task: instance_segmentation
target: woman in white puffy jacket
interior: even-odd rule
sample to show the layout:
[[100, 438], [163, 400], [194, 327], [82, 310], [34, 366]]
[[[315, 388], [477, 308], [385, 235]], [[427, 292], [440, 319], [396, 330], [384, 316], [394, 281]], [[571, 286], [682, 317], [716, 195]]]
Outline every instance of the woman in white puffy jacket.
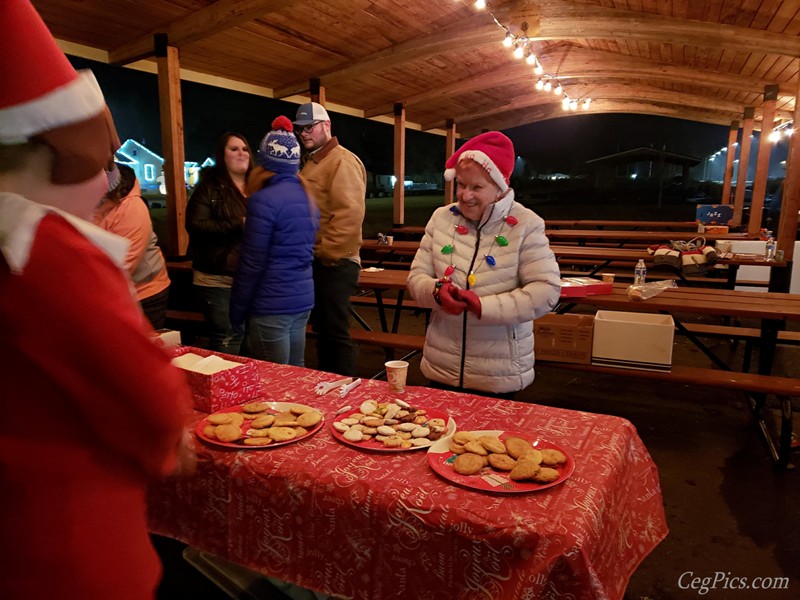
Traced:
[[418, 305], [434, 309], [427, 332], [421, 365], [422, 372], [437, 387], [508, 397], [531, 384], [534, 378], [533, 320], [553, 310], [560, 296], [560, 275], [557, 263], [544, 232], [544, 220], [514, 200], [514, 191], [508, 186], [515, 158], [512, 142], [500, 132], [487, 132], [470, 140], [449, 158], [446, 164], [445, 179], [456, 179], [458, 204], [437, 208], [427, 225], [424, 236], [411, 267], [407, 287]]

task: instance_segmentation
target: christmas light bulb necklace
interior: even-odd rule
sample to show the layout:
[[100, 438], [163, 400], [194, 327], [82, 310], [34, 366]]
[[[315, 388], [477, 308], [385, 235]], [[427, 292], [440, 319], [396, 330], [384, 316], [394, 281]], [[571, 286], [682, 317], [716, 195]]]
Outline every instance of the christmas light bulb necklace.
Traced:
[[[485, 262], [490, 267], [496, 266], [496, 260], [492, 254], [495, 245], [502, 247], [508, 246], [508, 239], [502, 235], [505, 226], [513, 227], [518, 223], [518, 219], [510, 214], [513, 203], [507, 214], [501, 219], [502, 223], [499, 231], [493, 238], [492, 243], [488, 251], [474, 268], [469, 271], [467, 278], [467, 283], [470, 288], [475, 286], [477, 279], [475, 274]], [[454, 230], [450, 245], [449, 243], [441, 248], [441, 253], [447, 255], [453, 255], [455, 248], [455, 234], [464, 235], [468, 234], [468, 228], [463, 224], [464, 218], [459, 208], [455, 204], [449, 208], [452, 214], [459, 217], [459, 223], [454, 226]], [[439, 281], [441, 282], [450, 281], [450, 276], [455, 272], [456, 267], [452, 256], [450, 265], [445, 269], [443, 277]]]

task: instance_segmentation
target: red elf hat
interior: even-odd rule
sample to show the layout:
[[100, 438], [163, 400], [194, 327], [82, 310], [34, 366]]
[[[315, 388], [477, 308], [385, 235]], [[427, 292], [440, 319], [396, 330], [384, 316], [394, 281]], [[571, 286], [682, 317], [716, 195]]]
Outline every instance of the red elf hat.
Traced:
[[58, 46], [49, 30], [28, 0], [0, 1], [0, 144], [9, 145], [42, 140], [53, 149], [55, 156], [51, 178], [57, 184], [77, 183], [90, 178], [109, 165], [119, 141], [100, 88], [90, 70], [77, 73]]
[[479, 135], [469, 140], [462, 146], [447, 160], [444, 174], [445, 180], [452, 181], [455, 177], [455, 167], [459, 161], [469, 158], [482, 166], [489, 174], [491, 178], [504, 193], [508, 189], [511, 175], [514, 169], [515, 155], [513, 144], [508, 137], [498, 131], [491, 131]]

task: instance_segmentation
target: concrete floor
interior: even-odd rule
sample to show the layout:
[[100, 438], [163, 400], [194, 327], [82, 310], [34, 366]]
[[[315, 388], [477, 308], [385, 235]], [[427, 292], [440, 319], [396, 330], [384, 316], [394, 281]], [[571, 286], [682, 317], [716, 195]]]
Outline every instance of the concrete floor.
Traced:
[[[620, 376], [601, 376], [539, 365], [535, 383], [517, 396], [517, 400], [623, 417], [633, 422], [659, 469], [669, 530], [669, 536], [645, 559], [630, 580], [625, 600], [668, 600], [690, 598], [712, 598], [716, 600], [794, 600], [800, 597], [800, 470], [776, 471], [742, 394], [695, 386], [661, 384]], [[167, 568], [159, 596], [161, 600], [192, 597], [225, 598], [180, 558], [180, 545], [162, 538], [156, 542]], [[800, 377], [800, 347], [780, 347], [776, 359], [775, 372]], [[381, 369], [385, 357], [381, 349], [362, 347], [359, 356], [360, 374], [367, 378]], [[783, 583], [777, 582], [783, 589], [757, 590], [724, 589], [737, 586], [744, 578], [789, 578]], [[685, 340], [676, 339], [674, 358], [676, 362], [708, 360]], [[711, 345], [723, 356], [740, 361], [742, 348], [731, 349], [730, 342], [718, 341]], [[424, 326], [423, 316], [403, 315], [402, 331], [420, 332]], [[684, 589], [693, 577], [719, 579], [715, 589]], [[411, 360], [410, 385], [426, 385], [417, 357]], [[307, 367], [315, 367], [314, 346], [310, 342], [307, 352]], [[286, 598], [276, 590], [269, 598]], [[800, 450], [793, 457], [794, 464], [800, 462]], [[375, 316], [365, 309], [364, 314], [369, 321]]]

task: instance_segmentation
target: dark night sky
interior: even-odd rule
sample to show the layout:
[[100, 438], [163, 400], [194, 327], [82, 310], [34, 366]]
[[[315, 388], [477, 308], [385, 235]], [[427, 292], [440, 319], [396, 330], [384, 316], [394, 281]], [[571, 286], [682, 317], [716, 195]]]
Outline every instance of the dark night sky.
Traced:
[[[540, 172], [580, 170], [586, 160], [642, 146], [666, 149], [671, 152], [703, 158], [727, 144], [728, 127], [661, 117], [640, 115], [596, 114], [565, 117], [505, 130], [513, 141], [518, 155], [525, 156]], [[226, 131], [235, 131], [244, 135], [255, 150], [274, 118], [283, 113], [293, 119], [297, 104], [184, 81], [182, 87], [186, 160], [201, 162], [213, 153], [217, 138]], [[122, 140], [133, 138], [161, 154], [157, 80], [155, 75], [78, 58], [69, 57], [75, 68], [92, 68], [104, 92]], [[393, 126], [350, 116], [332, 113], [332, 130], [343, 145], [359, 155], [368, 170], [382, 175], [393, 172]], [[445, 137], [408, 129], [406, 143], [406, 176], [427, 172], [441, 173], [444, 167]]]

